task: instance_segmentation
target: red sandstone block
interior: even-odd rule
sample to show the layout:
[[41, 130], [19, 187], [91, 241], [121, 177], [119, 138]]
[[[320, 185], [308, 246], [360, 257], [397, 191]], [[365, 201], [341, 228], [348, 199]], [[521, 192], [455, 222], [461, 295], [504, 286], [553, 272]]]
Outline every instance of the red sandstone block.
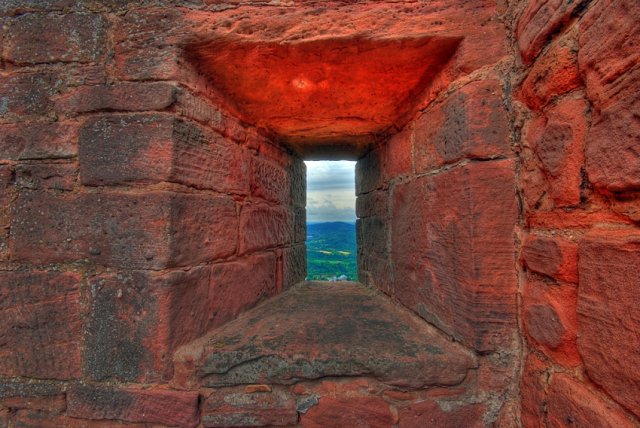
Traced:
[[640, 365], [640, 355], [637, 351], [640, 347], [640, 308], [637, 303], [640, 298], [640, 276], [637, 271], [640, 264], [640, 233], [636, 229], [628, 230], [595, 230], [588, 234], [581, 243], [579, 264], [580, 280], [578, 291], [578, 347], [590, 378], [618, 402], [640, 417], [640, 373], [637, 369]]
[[640, 53], [638, 49], [640, 42], [640, 29], [637, 24], [640, 19], [640, 4], [635, 0], [606, 0], [597, 2], [590, 9], [580, 23], [580, 40], [579, 63], [580, 69], [585, 77], [588, 96], [593, 102], [597, 109], [603, 109], [614, 103], [633, 104], [640, 87]]
[[373, 150], [358, 160], [355, 167], [355, 185], [356, 195], [360, 195], [366, 193], [376, 190], [383, 183], [382, 168], [382, 154], [380, 150]]
[[10, 409], [0, 407], [0, 428], [7, 428], [9, 427], [10, 417], [11, 416]]
[[526, 332], [533, 343], [556, 362], [565, 366], [574, 367], [580, 364], [580, 358], [578, 354], [576, 342], [576, 313], [577, 291], [574, 286], [562, 285], [552, 285], [539, 281], [529, 280], [526, 284], [522, 300], [523, 310], [522, 317]]
[[269, 391], [246, 393], [243, 387], [229, 388], [217, 389], [204, 401], [202, 420], [204, 427], [270, 426], [283, 426], [296, 425], [298, 418], [295, 399], [286, 389], [274, 388]]
[[521, 420], [523, 427], [532, 428], [540, 428], [545, 427], [544, 422], [545, 409], [547, 404], [545, 392], [547, 388], [551, 370], [546, 363], [533, 353], [529, 353], [525, 358], [520, 380]]
[[412, 140], [413, 136], [413, 129], [408, 126], [400, 132], [391, 137], [383, 146], [383, 167], [385, 180], [393, 179], [404, 174], [409, 174], [413, 172]]
[[25, 409], [40, 410], [55, 413], [62, 413], [66, 408], [66, 398], [63, 383], [54, 382], [45, 382], [23, 381], [8, 379], [0, 379], [0, 405], [12, 409]]
[[307, 272], [307, 260], [306, 245], [301, 244], [283, 249], [282, 253], [283, 263], [283, 271], [282, 290], [286, 290], [296, 284], [305, 280]]
[[6, 259], [6, 252], [8, 248], [8, 241], [7, 241], [9, 230], [10, 221], [11, 203], [14, 196], [14, 189], [12, 185], [14, 170], [10, 165], [0, 165], [0, 260]]
[[8, 32], [5, 42], [4, 58], [8, 61], [17, 64], [31, 64], [61, 62], [87, 62], [96, 61], [102, 54], [106, 40], [105, 27], [106, 23], [102, 16], [95, 14], [57, 14], [36, 13], [20, 15], [8, 21]]
[[307, 234], [306, 225], [306, 209], [302, 207], [293, 207], [294, 221], [294, 236], [293, 243], [304, 243], [306, 240], [306, 232]]
[[[18, 410], [13, 417], [16, 426], [22, 428], [118, 428], [147, 428], [149, 424], [131, 423], [120, 421], [95, 420], [81, 419], [42, 411], [22, 410]], [[4, 428], [0, 423], [0, 427]]]
[[562, 28], [571, 18], [575, 14], [579, 13], [585, 2], [577, 1], [568, 2], [561, 0], [531, 0], [518, 21], [516, 36], [521, 55], [526, 64], [531, 64], [536, 56], [538, 55], [552, 35]]
[[561, 207], [575, 205], [580, 203], [582, 178], [582, 170], [584, 163], [584, 150], [585, 138], [588, 126], [587, 119], [589, 112], [589, 106], [587, 102], [581, 99], [564, 99], [548, 110], [544, 121], [540, 120], [532, 121], [529, 127], [526, 137], [527, 144], [532, 148], [540, 162], [547, 181], [549, 185], [549, 192], [555, 206]]
[[69, 158], [77, 155], [78, 147], [77, 125], [72, 122], [21, 122], [23, 123], [0, 125], [0, 159], [20, 160], [35, 159], [48, 159]]
[[0, 119], [26, 115], [43, 116], [50, 112], [54, 106], [51, 97], [59, 83], [54, 75], [47, 73], [22, 73], [20, 74], [12, 74], [4, 76], [0, 76]]
[[143, 82], [141, 83], [120, 83], [109, 85], [83, 86], [72, 90], [56, 100], [56, 110], [61, 113], [72, 114], [101, 111], [140, 111], [163, 110], [175, 104], [177, 87], [173, 84], [162, 82]]
[[448, 428], [457, 428], [461, 427], [470, 428], [480, 428], [484, 427], [483, 419], [486, 409], [484, 405], [480, 404], [472, 404], [457, 406], [451, 410], [447, 410], [436, 402], [430, 400], [412, 404], [399, 411], [399, 428], [429, 427]]
[[570, 34], [554, 42], [550, 49], [541, 56], [531, 68], [528, 75], [522, 84], [520, 96], [531, 109], [539, 110], [554, 98], [570, 91], [580, 86], [582, 82], [579, 72], [577, 62], [578, 46], [574, 36]]
[[16, 166], [15, 173], [16, 186], [33, 190], [50, 189], [64, 191], [68, 191], [72, 190], [76, 182], [78, 171], [76, 164], [69, 164], [51, 163], [45, 164], [40, 163], [36, 164], [21, 164]]
[[278, 204], [291, 205], [291, 195], [292, 191], [290, 178], [286, 169], [281, 166], [262, 157], [253, 157], [251, 160], [251, 187], [252, 195]]
[[425, 176], [408, 183], [395, 186], [391, 219], [391, 261], [393, 268], [395, 295], [400, 301], [443, 330], [480, 351], [494, 350], [511, 343], [514, 330], [516, 277], [513, 268], [515, 247], [513, 233], [517, 217], [517, 206], [514, 185], [514, 163], [509, 160], [475, 162], [431, 176]]
[[502, 93], [498, 81], [488, 80], [470, 83], [451, 95], [443, 102], [432, 106], [416, 120], [413, 136], [413, 152], [416, 172], [420, 173], [432, 170], [446, 164], [453, 163], [464, 158], [475, 159], [484, 159], [510, 155], [510, 145], [508, 119], [502, 100]]
[[291, 184], [291, 201], [294, 207], [302, 208], [306, 207], [307, 185], [306, 166], [303, 160], [295, 157], [290, 158], [291, 163], [288, 169], [289, 177]]
[[522, 251], [522, 259], [526, 267], [531, 270], [565, 282], [577, 283], [578, 277], [578, 271], [577, 267], [578, 259], [578, 246], [574, 243], [561, 237], [553, 236], [547, 236], [530, 234], [525, 238]]
[[276, 282], [276, 258], [274, 253], [265, 253], [242, 258], [232, 262], [215, 264], [211, 267], [210, 288], [211, 302], [207, 312], [209, 327], [217, 327], [234, 318], [244, 311], [250, 308], [263, 299], [274, 295], [277, 291]]
[[246, 193], [248, 186], [248, 169], [241, 147], [193, 123], [180, 120], [169, 114], [138, 114], [127, 116], [99, 116], [88, 120], [80, 132], [80, 170], [82, 183], [90, 186], [167, 181], [175, 182], [198, 188], [211, 189], [220, 191]]
[[78, 260], [90, 260], [96, 263], [117, 267], [154, 269], [173, 266], [195, 264], [228, 256], [235, 253], [237, 239], [237, 221], [234, 202], [228, 198], [199, 195], [177, 194], [166, 192], [148, 192], [144, 194], [117, 193], [64, 194], [56, 195], [39, 192], [23, 192], [15, 203], [12, 216], [10, 250], [11, 260], [41, 263], [57, 263]]
[[278, 247], [286, 245], [293, 241], [294, 225], [294, 218], [292, 213], [287, 208], [280, 206], [275, 207], [259, 204], [243, 206], [240, 216], [240, 245], [239, 249], [241, 254], [265, 249]]
[[37, 271], [29, 273], [13, 271], [0, 273], [0, 375], [9, 376], [19, 376], [50, 379], [70, 379], [79, 377], [81, 372], [80, 345], [82, 327], [80, 315], [79, 289], [80, 277], [73, 273], [52, 273]]
[[397, 421], [388, 404], [381, 397], [348, 397], [321, 397], [318, 405], [311, 408], [307, 413], [302, 415], [300, 422], [303, 427], [308, 428], [324, 428], [332, 425], [339, 421], [342, 426], [351, 426], [386, 427], [393, 426]]
[[96, 420], [121, 420], [131, 422], [141, 422], [188, 428], [195, 427], [199, 422], [198, 399], [198, 393], [194, 392], [151, 389], [146, 390], [129, 388], [116, 389], [104, 387], [84, 386], [77, 385], [68, 390], [68, 407], [67, 414], [72, 417]]
[[621, 410], [606, 402], [594, 393], [584, 384], [567, 375], [558, 373], [552, 376], [547, 399], [547, 415], [546, 422], [548, 427], [564, 427], [568, 426], [585, 427], [624, 428], [637, 427], [637, 424], [628, 419]]
[[640, 150], [640, 123], [637, 119], [640, 115], [640, 98], [637, 94], [640, 90], [640, 78], [638, 84], [629, 92], [629, 96], [605, 109], [596, 117], [587, 136], [585, 153], [586, 161], [586, 169], [589, 179], [596, 187], [612, 192], [619, 192], [640, 190], [640, 158], [637, 154]]
[[385, 191], [375, 191], [369, 193], [357, 195], [356, 204], [356, 214], [358, 218], [373, 217], [388, 218], [389, 193]]
[[91, 296], [85, 340], [85, 373], [90, 379], [100, 381], [108, 380], [154, 382], [168, 379], [172, 376], [171, 357], [177, 347], [205, 333], [213, 303], [210, 291], [210, 272], [208, 267], [203, 266], [184, 271], [180, 270], [162, 273], [143, 271], [129, 271], [105, 274], [93, 278], [89, 281]]

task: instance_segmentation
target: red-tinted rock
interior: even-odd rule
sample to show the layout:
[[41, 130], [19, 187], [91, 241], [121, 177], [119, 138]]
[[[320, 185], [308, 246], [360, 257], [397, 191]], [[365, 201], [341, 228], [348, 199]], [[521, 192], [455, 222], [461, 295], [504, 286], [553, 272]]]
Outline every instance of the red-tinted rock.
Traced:
[[396, 420], [387, 403], [381, 397], [341, 397], [337, 398], [321, 397], [318, 405], [313, 407], [305, 414], [301, 418], [301, 425], [306, 428], [323, 428], [335, 425], [338, 421], [341, 426], [363, 427], [374, 428], [386, 428], [394, 425]]
[[266, 205], [260, 204], [258, 205], [245, 205], [242, 210], [240, 217], [240, 229], [241, 233], [240, 242], [240, 253], [243, 254], [259, 250], [278, 247], [292, 242], [294, 230], [294, 219], [293, 215], [287, 208], [280, 206], [273, 207]]
[[24, 164], [16, 166], [15, 174], [16, 186], [34, 190], [48, 189], [68, 191], [73, 190], [78, 174], [78, 170], [76, 164], [63, 163], [49, 163], [47, 164], [40, 163], [36, 164]]
[[267, 391], [246, 393], [242, 388], [224, 388], [215, 390], [206, 400], [203, 405], [202, 420], [204, 427], [231, 427], [244, 426], [248, 427], [259, 426], [283, 426], [296, 425], [298, 420], [298, 414], [296, 410], [296, 401], [292, 395], [284, 389], [278, 388]]
[[91, 296], [85, 342], [85, 372], [90, 379], [101, 381], [110, 380], [151, 382], [169, 378], [172, 373], [171, 356], [177, 347], [203, 334], [208, 326], [211, 310], [219, 303], [211, 292], [209, 267], [203, 266], [184, 271], [180, 270], [167, 273], [155, 273], [143, 271], [127, 271], [114, 274], [104, 274], [90, 280]]
[[539, 281], [529, 280], [526, 284], [522, 299], [522, 318], [526, 333], [532, 339], [534, 344], [555, 361], [563, 365], [572, 367], [577, 366], [580, 362], [576, 344], [576, 311], [577, 291], [574, 285], [552, 285]]
[[[227, 141], [219, 135], [193, 123], [175, 119], [172, 115], [162, 114], [117, 116], [108, 115], [95, 117], [86, 122], [80, 133], [80, 171], [82, 183], [90, 186], [167, 181], [175, 182], [198, 188], [211, 189], [223, 192], [246, 192], [248, 186], [247, 173], [248, 167], [240, 148], [234, 143]], [[228, 174], [231, 169], [234, 173]]]
[[7, 118], [14, 118], [22, 116], [44, 116], [52, 110], [53, 104], [51, 97], [59, 83], [54, 75], [46, 73], [18, 73], [5, 76], [0, 76], [0, 119]]
[[61, 62], [89, 62], [97, 60], [103, 51], [106, 40], [105, 28], [106, 22], [100, 14], [51, 14], [36, 13], [25, 14], [9, 20], [8, 25], [8, 36], [5, 42], [4, 59], [17, 64], [31, 64]]
[[513, 239], [513, 229], [517, 219], [513, 162], [508, 160], [472, 163], [436, 175], [424, 177], [395, 187], [391, 220], [391, 260], [394, 267], [394, 294], [401, 302], [414, 310], [427, 320], [475, 349], [483, 351], [495, 349], [510, 343], [514, 330], [516, 277], [513, 266], [515, 246]]
[[172, 105], [176, 100], [177, 87], [173, 84], [161, 82], [143, 83], [121, 83], [109, 85], [84, 86], [73, 90], [56, 100], [56, 110], [61, 113], [73, 114], [100, 111], [140, 111], [163, 110]]
[[638, 89], [630, 91], [629, 96], [603, 110], [596, 118], [587, 136], [585, 153], [586, 159], [586, 169], [589, 179], [596, 187], [615, 192], [635, 190], [640, 190], [640, 129], [640, 123], [637, 119], [640, 115], [640, 99], [637, 95]]
[[286, 290], [297, 284], [305, 279], [307, 275], [307, 258], [306, 245], [301, 244], [283, 249], [283, 272], [282, 289]]
[[16, 426], [23, 428], [58, 428], [62, 427], [67, 428], [145, 428], [149, 425], [138, 423], [134, 423], [112, 420], [96, 420], [80, 419], [48, 412], [28, 410], [18, 410], [13, 417]]
[[547, 401], [547, 410], [546, 427], [560, 428], [569, 426], [584, 427], [623, 428], [637, 427], [636, 423], [627, 418], [621, 410], [608, 403], [587, 388], [584, 383], [579, 382], [564, 374], [554, 374], [551, 378]]
[[120, 420], [132, 422], [145, 422], [185, 428], [195, 427], [199, 422], [198, 399], [198, 392], [175, 391], [156, 389], [134, 389], [130, 388], [116, 389], [103, 387], [83, 386], [78, 385], [69, 389], [67, 414], [75, 418], [81, 418], [97, 420]]
[[273, 162], [259, 157], [253, 157], [251, 163], [251, 189], [253, 195], [278, 204], [291, 204], [291, 183], [286, 170]]
[[236, 317], [245, 310], [250, 308], [263, 299], [274, 295], [277, 291], [276, 276], [276, 259], [274, 253], [266, 253], [249, 256], [233, 262], [214, 264], [211, 268], [211, 278], [210, 293], [212, 301], [208, 314], [210, 327], [217, 327]]
[[384, 151], [383, 158], [383, 172], [385, 180], [393, 179], [401, 175], [413, 173], [413, 156], [412, 149], [413, 129], [405, 127], [405, 129], [392, 137], [384, 143], [382, 150]]
[[403, 388], [419, 388], [428, 385], [457, 385], [465, 379], [469, 370], [475, 366], [475, 357], [461, 346], [448, 340], [432, 327], [416, 318], [412, 313], [396, 305], [385, 297], [356, 283], [311, 283], [300, 284], [244, 313], [239, 317], [178, 350], [175, 357], [176, 373], [174, 384], [183, 387], [205, 386], [215, 387], [262, 383], [273, 384], [292, 384], [300, 381], [342, 376], [367, 376]]
[[521, 96], [530, 108], [539, 110], [551, 100], [580, 86], [582, 82], [578, 69], [577, 62], [578, 45], [573, 35], [568, 35], [556, 41], [535, 63], [531, 68], [527, 77], [522, 84]]
[[70, 122], [27, 122], [25, 123], [0, 125], [0, 159], [22, 160], [33, 159], [48, 159], [69, 158], [77, 155], [78, 147], [77, 124]]
[[637, 304], [640, 298], [640, 276], [637, 271], [640, 264], [640, 233], [636, 230], [595, 230], [587, 235], [580, 245], [580, 260], [579, 264], [580, 280], [578, 291], [578, 346], [589, 376], [617, 401], [640, 417], [640, 374], [636, 369], [640, 364], [640, 355], [637, 351], [640, 347], [640, 308]]
[[510, 155], [510, 144], [508, 118], [503, 105], [502, 94], [499, 82], [494, 80], [486, 80], [468, 84], [452, 94], [443, 102], [431, 107], [415, 121], [413, 133], [413, 150], [416, 173], [425, 172], [464, 158], [475, 159], [484, 159]]
[[578, 246], [574, 243], [564, 238], [557, 236], [549, 236], [530, 234], [524, 239], [522, 250], [522, 259], [526, 267], [532, 271], [543, 274], [562, 281], [576, 283], [578, 279], [578, 271], [577, 267], [578, 259]]
[[55, 413], [62, 413], [66, 408], [66, 398], [63, 384], [50, 382], [19, 381], [8, 379], [0, 379], [0, 406], [4, 406], [13, 409], [27, 409], [40, 410]]
[[595, 3], [580, 22], [580, 42], [579, 61], [580, 69], [586, 78], [587, 94], [599, 110], [619, 101], [630, 104], [637, 103], [637, 95], [640, 85], [640, 53], [638, 49], [640, 42], [640, 29], [637, 24], [640, 17], [640, 4], [634, 0], [606, 0]]
[[9, 165], [0, 165], [0, 260], [6, 259], [8, 247], [8, 237], [10, 221], [11, 203], [14, 197], [15, 189], [12, 185], [14, 174], [13, 168]]
[[578, 99], [565, 99], [547, 111], [545, 121], [533, 121], [527, 133], [526, 140], [536, 154], [540, 162], [546, 179], [549, 184], [549, 192], [555, 206], [559, 207], [577, 205], [581, 200], [582, 169], [584, 164], [584, 144], [587, 127], [588, 104], [584, 100]]
[[516, 36], [521, 55], [525, 63], [530, 64], [539, 53], [552, 35], [557, 32], [571, 19], [573, 15], [580, 12], [585, 2], [577, 1], [573, 1], [569, 2], [561, 0], [531, 0], [518, 21]]
[[32, 272], [0, 272], [0, 352], [0, 374], [6, 376], [19, 376], [50, 379], [71, 379], [79, 377], [81, 373], [80, 345], [82, 328], [81, 321], [79, 288], [80, 276], [74, 273], [53, 273], [34, 271]]
[[235, 253], [237, 236], [237, 221], [234, 202], [227, 198], [204, 195], [175, 194], [168, 192], [149, 192], [145, 194], [119, 193], [97, 193], [65, 195], [54, 195], [41, 192], [23, 192], [15, 203], [11, 228], [10, 252], [12, 260], [52, 263], [87, 259], [101, 264], [130, 268], [160, 268], [170, 266], [195, 264], [224, 257]]
[[483, 420], [486, 409], [484, 405], [480, 404], [473, 404], [456, 406], [451, 409], [445, 409], [435, 401], [424, 401], [419, 403], [413, 404], [399, 411], [399, 428], [427, 427], [450, 428], [466, 427], [471, 428], [480, 428], [485, 426]]
[[546, 404], [546, 399], [545, 392], [548, 386], [549, 372], [548, 366], [533, 353], [529, 353], [525, 360], [520, 383], [521, 415], [522, 426], [529, 428], [540, 428], [544, 427], [544, 419]]
[[379, 188], [383, 183], [382, 158], [382, 154], [380, 150], [372, 150], [357, 161], [355, 168], [355, 186], [356, 194], [358, 195], [371, 192]]

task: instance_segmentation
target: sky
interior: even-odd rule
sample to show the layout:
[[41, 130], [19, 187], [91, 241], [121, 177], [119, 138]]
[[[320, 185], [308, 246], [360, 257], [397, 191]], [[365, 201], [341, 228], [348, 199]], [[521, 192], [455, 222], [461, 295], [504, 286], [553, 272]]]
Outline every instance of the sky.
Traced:
[[324, 222], [335, 221], [354, 222], [356, 218], [355, 213], [355, 161], [305, 161], [307, 168], [307, 222]]

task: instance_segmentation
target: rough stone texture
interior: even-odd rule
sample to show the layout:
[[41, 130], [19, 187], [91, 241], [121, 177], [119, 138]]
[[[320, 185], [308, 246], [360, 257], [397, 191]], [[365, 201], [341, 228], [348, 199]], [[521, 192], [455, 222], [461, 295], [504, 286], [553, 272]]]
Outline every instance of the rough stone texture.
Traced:
[[245, 205], [242, 210], [240, 217], [240, 228], [241, 232], [240, 243], [240, 254], [281, 246], [292, 242], [294, 230], [294, 218], [292, 213], [286, 208], [279, 206], [275, 207], [267, 205]]
[[66, 397], [63, 384], [58, 382], [27, 382], [8, 379], [0, 379], [0, 406], [4, 406], [12, 409], [29, 409], [46, 411], [56, 413], [60, 413], [66, 410]]
[[297, 424], [298, 420], [295, 397], [284, 389], [271, 389], [269, 386], [267, 391], [246, 392], [239, 388], [224, 388], [215, 390], [204, 402], [202, 419], [204, 427], [271, 426], [288, 426]]
[[578, 279], [578, 245], [564, 238], [555, 236], [530, 235], [525, 238], [522, 248], [522, 258], [525, 266], [532, 271], [566, 282], [576, 283]]
[[306, 414], [301, 417], [301, 426], [307, 428], [320, 428], [330, 426], [337, 421], [348, 426], [358, 426], [375, 428], [379, 428], [393, 426], [396, 420], [387, 403], [382, 399], [378, 397], [355, 397], [338, 399], [332, 398], [321, 398], [319, 404], [310, 409]]
[[20, 376], [47, 379], [77, 379], [81, 373], [80, 343], [82, 326], [81, 321], [79, 288], [80, 278], [76, 273], [33, 272], [0, 272], [0, 351], [0, 376]]
[[191, 428], [196, 426], [199, 420], [198, 401], [198, 392], [159, 390], [147, 390], [127, 388], [120, 389], [86, 386], [75, 386], [68, 391], [68, 416], [97, 420], [114, 419], [132, 422], [145, 422], [185, 428]]
[[539, 428], [544, 427], [544, 418], [546, 405], [545, 396], [545, 391], [548, 385], [549, 379], [549, 370], [546, 364], [538, 357], [534, 353], [530, 353], [525, 357], [521, 375], [520, 392], [521, 406], [520, 404], [521, 422], [523, 427]]
[[374, 292], [354, 283], [303, 283], [247, 312], [236, 320], [210, 333], [203, 339], [182, 348], [176, 355], [176, 376], [173, 383], [182, 384], [198, 383], [210, 387], [252, 383], [290, 384], [303, 379], [316, 379], [331, 376], [370, 375], [392, 385], [419, 387], [427, 385], [456, 385], [463, 381], [469, 369], [475, 366], [475, 358], [460, 346], [449, 342], [434, 329], [416, 319], [407, 311], [398, 307]]
[[575, 426], [612, 428], [623, 427], [638, 427], [631, 420], [625, 417], [624, 413], [597, 396], [582, 384], [573, 380], [568, 375], [556, 374], [552, 377], [547, 400], [547, 427], [558, 427]]
[[638, 416], [640, 416], [640, 376], [634, 368], [640, 364], [640, 356], [636, 351], [640, 346], [640, 310], [636, 303], [640, 297], [640, 288], [638, 266], [640, 266], [640, 233], [635, 230], [596, 230], [587, 235], [580, 245], [580, 285], [578, 291], [578, 346], [589, 376], [593, 381], [604, 388], [613, 398]]
[[52, 95], [59, 83], [57, 76], [51, 73], [41, 72], [35, 72], [31, 73], [25, 73], [5, 75], [0, 76], [0, 120], [5, 119], [17, 119], [17, 118], [45, 116], [52, 111], [53, 106]]
[[0, 125], [0, 158], [12, 160], [47, 159], [70, 158], [76, 156], [78, 151], [78, 125], [72, 122], [28, 122], [24, 123]]
[[442, 103], [429, 108], [423, 115], [416, 120], [413, 135], [413, 151], [415, 158], [415, 168], [417, 173], [429, 171], [464, 158], [483, 159], [508, 156], [510, 152], [510, 144], [508, 134], [508, 120], [503, 104], [499, 82], [491, 80], [470, 83], [451, 95]]
[[473, 404], [457, 406], [450, 410], [445, 410], [436, 402], [430, 400], [411, 405], [399, 411], [399, 428], [410, 428], [420, 426], [429, 426], [447, 428], [467, 427], [472, 428], [477, 428], [484, 427], [483, 417], [485, 412], [485, 407], [481, 404]]
[[49, 189], [63, 191], [72, 191], [77, 180], [78, 170], [76, 164], [60, 163], [38, 163], [36, 164], [25, 164], [16, 166], [15, 175], [16, 186], [28, 189], [35, 190]]
[[89, 62], [97, 60], [104, 50], [106, 21], [100, 14], [55, 14], [35, 13], [22, 15], [8, 20], [8, 27], [4, 53], [5, 60], [18, 64], [32, 64], [58, 62]]
[[473, 163], [433, 176], [427, 176], [396, 187], [393, 194], [393, 207], [391, 217], [391, 230], [392, 260], [396, 280], [393, 293], [401, 302], [414, 310], [427, 320], [475, 349], [483, 351], [495, 349], [510, 341], [515, 328], [513, 316], [516, 310], [513, 295], [515, 291], [513, 228], [516, 220], [516, 202], [513, 186], [514, 174], [512, 160]]

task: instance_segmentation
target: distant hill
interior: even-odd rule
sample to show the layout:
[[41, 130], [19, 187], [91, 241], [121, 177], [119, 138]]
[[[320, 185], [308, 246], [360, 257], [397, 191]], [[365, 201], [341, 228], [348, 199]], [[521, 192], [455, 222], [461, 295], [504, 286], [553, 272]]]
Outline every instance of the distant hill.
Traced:
[[323, 223], [307, 223], [307, 263], [308, 269], [307, 276], [308, 280], [329, 280], [345, 276], [347, 280], [357, 281], [357, 247], [354, 223], [338, 222], [327, 222]]

